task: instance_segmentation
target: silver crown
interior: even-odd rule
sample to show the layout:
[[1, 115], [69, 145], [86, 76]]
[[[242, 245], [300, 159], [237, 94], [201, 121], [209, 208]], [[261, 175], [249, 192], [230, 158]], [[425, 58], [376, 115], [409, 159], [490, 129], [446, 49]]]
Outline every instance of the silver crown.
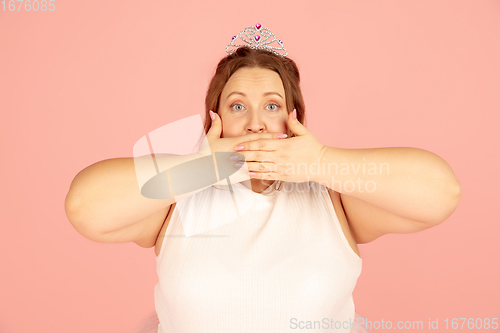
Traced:
[[[263, 28], [261, 24], [257, 23], [255, 26], [251, 26], [246, 28], [237, 35], [232, 37], [231, 43], [226, 46], [226, 52], [231, 54], [239, 47], [243, 46], [248, 47], [254, 49], [264, 49], [272, 52], [277, 55], [284, 57], [289, 53], [286, 50], [283, 46], [282, 40], [278, 40], [274, 34], [267, 28]], [[247, 44], [233, 44], [237, 41], [238, 37]], [[283, 50], [284, 54], [280, 52], [275, 50]], [[274, 46], [268, 45], [274, 43], [272, 42], [276, 42]], [[230, 47], [234, 47], [233, 49], [229, 49]], [[271, 41], [269, 39], [272, 37]]]

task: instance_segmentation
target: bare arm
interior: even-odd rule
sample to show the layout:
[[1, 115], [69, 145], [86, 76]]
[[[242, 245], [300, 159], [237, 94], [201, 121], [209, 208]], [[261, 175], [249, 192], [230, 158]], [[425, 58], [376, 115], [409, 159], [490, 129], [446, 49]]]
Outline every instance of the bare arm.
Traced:
[[[211, 126], [202, 145], [197, 153], [186, 155], [154, 154], [156, 161], [154, 169], [147, 162], [151, 155], [147, 155], [137, 158], [120, 158], [104, 160], [91, 165], [78, 173], [71, 184], [65, 202], [66, 215], [77, 231], [89, 239], [99, 242], [119, 243], [132, 241], [144, 247], [154, 246], [155, 236], [160, 230], [170, 206], [177, 200], [196, 193], [210, 185], [231, 177], [232, 183], [250, 179], [248, 175], [239, 171], [224, 153], [234, 154], [235, 148], [243, 142], [262, 139], [278, 139], [278, 133], [255, 133], [241, 137], [221, 138], [222, 122], [218, 115], [214, 114]], [[154, 186], [147, 191], [150, 195], [142, 196], [139, 184], [146, 184], [151, 175], [159, 174], [168, 170], [168, 180], [161, 183], [168, 183], [169, 189], [161, 192]], [[180, 196], [174, 197], [173, 189], [180, 192]], [[170, 193], [170, 196], [166, 195], [157, 196], [158, 192]], [[136, 173], [136, 166], [140, 172]], [[159, 187], [163, 191], [163, 184]]]
[[[72, 182], [65, 201], [65, 206], [67, 217], [78, 232], [90, 239], [99, 242], [109, 242], [103, 236], [114, 231], [127, 228], [138, 222], [150, 217], [156, 219], [161, 219], [162, 211], [166, 211], [169, 206], [175, 202], [175, 198], [167, 199], [152, 199], [144, 197], [140, 191], [135, 168], [134, 157], [110, 159], [98, 162], [89, 166], [78, 173]], [[170, 158], [179, 158], [184, 162], [200, 158], [198, 154], [182, 156], [175, 156]], [[200, 191], [207, 186], [200, 186]], [[197, 192], [193, 191], [191, 195]]]
[[461, 186], [448, 163], [434, 153], [421, 149], [405, 147], [376, 148], [372, 149], [344, 149], [327, 147], [324, 152], [322, 161], [326, 171], [317, 177], [322, 183], [340, 193], [341, 198], [349, 224], [353, 230], [358, 243], [367, 243], [387, 233], [408, 233], [420, 231], [436, 225], [447, 219], [457, 207], [461, 196]]

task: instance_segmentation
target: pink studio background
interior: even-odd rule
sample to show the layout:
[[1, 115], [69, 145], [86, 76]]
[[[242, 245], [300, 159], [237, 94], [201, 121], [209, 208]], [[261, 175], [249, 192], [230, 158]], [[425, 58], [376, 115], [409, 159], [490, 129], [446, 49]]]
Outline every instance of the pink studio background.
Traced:
[[206, 2], [94, 1], [56, 2], [54, 12], [0, 11], [0, 96], [3, 187], [0, 232], [0, 332], [131, 332], [154, 308], [153, 288], [157, 281], [154, 251], [133, 244], [99, 244], [79, 235], [66, 218], [63, 203], [72, 179], [84, 167], [104, 159], [132, 156], [132, 147], [139, 138], [160, 126], [204, 111], [204, 99], [209, 80], [233, 35], [257, 22], [273, 30], [301, 69], [303, 91], [307, 107], [306, 124], [323, 144], [344, 148], [367, 148], [400, 146], [424, 148], [446, 159], [462, 183], [462, 200], [456, 212], [440, 226], [415, 234], [392, 234], [360, 247], [364, 268], [354, 293], [356, 312], [372, 321], [429, 320], [452, 318], [500, 318], [500, 260], [498, 204], [500, 53], [500, 1], [316, 1], [287, 1], [267, 3]]

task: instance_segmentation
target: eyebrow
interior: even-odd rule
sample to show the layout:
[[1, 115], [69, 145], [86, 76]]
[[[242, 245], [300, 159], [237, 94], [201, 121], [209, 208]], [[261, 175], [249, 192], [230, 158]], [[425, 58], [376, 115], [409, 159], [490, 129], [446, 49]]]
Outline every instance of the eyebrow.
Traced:
[[[274, 95], [276, 95], [284, 99], [279, 93], [275, 92], [267, 92], [263, 93], [263, 96]], [[228, 99], [231, 95], [236, 94], [238, 94], [243, 96], [246, 97], [248, 96], [242, 92], [236, 91], [232, 91], [227, 97]]]

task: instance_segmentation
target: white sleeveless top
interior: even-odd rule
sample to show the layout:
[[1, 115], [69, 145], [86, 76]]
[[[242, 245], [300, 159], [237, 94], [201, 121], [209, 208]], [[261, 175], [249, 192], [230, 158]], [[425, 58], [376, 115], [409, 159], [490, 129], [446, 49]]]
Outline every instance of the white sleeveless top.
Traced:
[[261, 193], [254, 192], [240, 183], [232, 184], [233, 196], [227, 185], [207, 188], [176, 203], [157, 260], [158, 282], [154, 288], [155, 306], [159, 321], [158, 333], [245, 332], [275, 333], [305, 331], [309, 332], [322, 331], [349, 332], [355, 313], [352, 293], [361, 272], [362, 260], [352, 249], [344, 235], [326, 187], [314, 182], [291, 183], [282, 181], [280, 191], [274, 191], [274, 184]]

